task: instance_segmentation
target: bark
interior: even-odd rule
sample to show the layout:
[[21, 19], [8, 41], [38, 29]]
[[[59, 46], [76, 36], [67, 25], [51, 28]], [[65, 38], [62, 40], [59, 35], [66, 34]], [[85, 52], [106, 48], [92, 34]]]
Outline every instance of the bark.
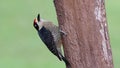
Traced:
[[106, 15], [105, 9], [104, 0], [54, 0], [54, 2], [58, 18], [59, 25], [61, 29], [62, 30], [67, 33], [67, 36], [64, 36], [62, 37], [64, 50], [65, 56], [68, 60], [70, 62], [71, 66], [67, 66], [67, 68], [113, 68], [113, 64], [112, 57], [111, 49], [109, 39], [107, 26]]

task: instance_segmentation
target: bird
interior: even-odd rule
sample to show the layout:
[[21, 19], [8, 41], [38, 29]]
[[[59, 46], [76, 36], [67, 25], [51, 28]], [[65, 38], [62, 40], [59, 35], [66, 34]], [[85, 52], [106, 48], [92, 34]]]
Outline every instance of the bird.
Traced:
[[56, 57], [57, 55], [57, 57], [61, 62], [63, 60], [67, 66], [70, 65], [70, 64], [66, 58], [62, 55], [61, 46], [62, 44], [61, 35], [66, 33], [64, 32], [63, 31], [59, 29], [59, 27], [55, 25], [50, 21], [44, 20], [40, 18], [40, 14], [38, 14], [37, 18], [34, 19], [33, 24], [34, 27], [37, 31], [39, 36], [43, 42], [47, 47], [51, 53], [53, 53]]

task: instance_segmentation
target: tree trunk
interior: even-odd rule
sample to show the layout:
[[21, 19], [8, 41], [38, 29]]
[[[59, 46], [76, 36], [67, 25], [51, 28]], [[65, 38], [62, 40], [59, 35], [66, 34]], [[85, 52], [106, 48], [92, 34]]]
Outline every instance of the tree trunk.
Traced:
[[63, 40], [63, 44], [65, 56], [67, 58], [71, 65], [71, 67], [69, 66], [66, 68], [113, 68], [112, 55], [111, 50], [108, 33], [106, 17], [105, 9], [104, 0], [54, 0], [54, 2], [58, 18], [59, 25], [61, 29], [62, 30], [67, 33], [67, 36], [63, 36], [62, 38]]

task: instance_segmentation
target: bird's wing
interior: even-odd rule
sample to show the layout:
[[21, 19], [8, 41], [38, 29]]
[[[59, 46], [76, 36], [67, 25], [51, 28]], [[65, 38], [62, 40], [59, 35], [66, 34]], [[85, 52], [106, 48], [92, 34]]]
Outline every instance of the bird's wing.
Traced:
[[40, 37], [41, 37], [42, 40], [49, 50], [61, 60], [61, 56], [60, 58], [59, 53], [55, 44], [54, 39], [52, 35], [51, 31], [50, 31], [44, 27], [43, 26], [39, 32], [38, 32]]
[[61, 37], [59, 29], [59, 27], [50, 22], [46, 22], [48, 23], [44, 22], [44, 27], [51, 32], [54, 39], [54, 41], [57, 48], [59, 44], [59, 47], [61, 47]]

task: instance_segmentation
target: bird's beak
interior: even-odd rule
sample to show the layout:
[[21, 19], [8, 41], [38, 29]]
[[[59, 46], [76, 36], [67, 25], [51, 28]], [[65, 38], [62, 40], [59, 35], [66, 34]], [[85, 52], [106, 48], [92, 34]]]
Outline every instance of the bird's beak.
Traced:
[[38, 22], [40, 22], [40, 14], [38, 14], [37, 19]]

